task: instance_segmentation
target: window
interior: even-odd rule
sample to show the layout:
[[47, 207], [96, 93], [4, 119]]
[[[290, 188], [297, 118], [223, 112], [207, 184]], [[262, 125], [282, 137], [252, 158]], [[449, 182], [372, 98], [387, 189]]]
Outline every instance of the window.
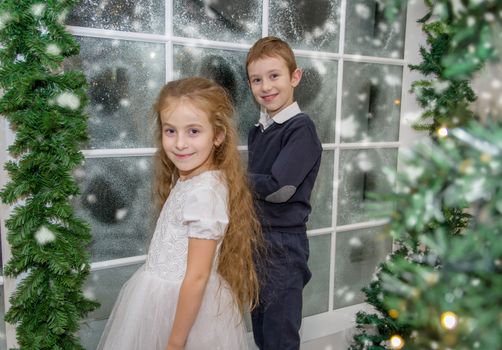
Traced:
[[[82, 0], [67, 18], [67, 24], [81, 46], [80, 55], [65, 61], [65, 68], [83, 70], [88, 79], [90, 104], [88, 108], [90, 140], [83, 151], [87, 161], [74, 174], [83, 194], [73, 202], [77, 214], [91, 223], [94, 239], [90, 248], [92, 255], [92, 272], [85, 288], [86, 294], [99, 300], [102, 306], [91, 314], [82, 326], [81, 336], [86, 349], [94, 349], [121, 286], [144, 261], [154, 224], [151, 214], [151, 167], [154, 150], [152, 104], [159, 90], [166, 81], [193, 75], [207, 76], [227, 87], [236, 106], [241, 143], [240, 149], [245, 157], [247, 132], [258, 119], [258, 109], [248, 88], [244, 64], [247, 50], [258, 38], [268, 35], [280, 36], [290, 43], [304, 72], [302, 81], [294, 94], [301, 108], [313, 118], [323, 145], [322, 163], [312, 200], [313, 211], [308, 226], [311, 252], [309, 264], [314, 276], [304, 291], [304, 311], [303, 340], [312, 339], [350, 327], [357, 311], [364, 307], [361, 287], [369, 282], [376, 266], [391, 250], [392, 242], [379, 233], [384, 222], [373, 220], [366, 206], [368, 192], [388, 192], [393, 185], [381, 170], [385, 167], [397, 168], [404, 108], [401, 97], [408, 91], [405, 50], [405, 13], [394, 23], [385, 22], [381, 6], [375, 0], [317, 0], [305, 1], [283, 0], [114, 0], [110, 1]], [[2, 135], [0, 153], [2, 164], [6, 159], [6, 144], [14, 136], [3, 120], [0, 125]], [[0, 326], [0, 349], [6, 349], [4, 332]], [[14, 287], [11, 282], [5, 289], [7, 299]], [[8, 217], [8, 208], [1, 208], [2, 220]], [[3, 225], [1, 243], [6, 244]], [[416, 27], [407, 36], [419, 31]]]

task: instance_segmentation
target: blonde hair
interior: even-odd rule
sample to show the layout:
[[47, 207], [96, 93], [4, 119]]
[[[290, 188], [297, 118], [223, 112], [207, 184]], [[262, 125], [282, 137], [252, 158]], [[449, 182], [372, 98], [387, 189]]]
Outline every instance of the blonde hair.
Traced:
[[225, 90], [215, 82], [204, 78], [192, 77], [169, 82], [162, 89], [154, 106], [156, 121], [156, 136], [157, 150], [154, 157], [155, 178], [154, 183], [154, 196], [157, 216], [179, 176], [177, 169], [167, 156], [162, 147], [162, 131], [160, 113], [171, 106], [182, 101], [187, 101], [208, 114], [215, 136], [222, 132], [225, 136], [223, 142], [213, 151], [213, 166], [221, 172], [228, 188], [228, 208], [229, 222], [220, 247], [217, 262], [217, 271], [227, 282], [231, 288], [236, 302], [242, 312], [246, 306], [252, 309], [257, 305], [259, 286], [253, 256], [262, 245], [261, 229], [257, 219], [250, 190], [239, 152], [237, 148], [238, 137], [233, 118], [234, 110], [229, 97]]
[[282, 58], [285, 62], [291, 76], [296, 69], [297, 69], [297, 65], [296, 61], [295, 56], [290, 46], [284, 41], [276, 37], [272, 36], [268, 36], [260, 39], [253, 44], [249, 51], [247, 55], [246, 62], [246, 73], [247, 69], [252, 62], [256, 61], [265, 57], [277, 57]]

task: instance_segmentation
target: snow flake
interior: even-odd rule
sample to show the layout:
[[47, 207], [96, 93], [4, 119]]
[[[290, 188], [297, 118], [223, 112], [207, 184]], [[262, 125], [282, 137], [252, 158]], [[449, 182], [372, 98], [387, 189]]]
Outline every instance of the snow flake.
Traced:
[[0, 29], [1, 31], [12, 18], [12, 16], [7, 12], [0, 14]]
[[116, 220], [119, 221], [123, 220], [126, 216], [128, 212], [129, 211], [125, 208], [121, 208], [116, 211], [115, 216]]
[[493, 13], [487, 13], [484, 15], [484, 19], [489, 22], [491, 22], [495, 20], [495, 17]]
[[50, 44], [48, 45], [47, 46], [46, 51], [48, 54], [55, 55], [60, 55], [62, 51], [61, 50], [56, 44]]
[[415, 185], [417, 180], [419, 179], [422, 174], [423, 174], [424, 170], [423, 168], [411, 165], [404, 167], [403, 171], [406, 175], [412, 185]]
[[471, 182], [467, 189], [465, 193], [465, 197], [467, 201], [472, 202], [482, 198], [488, 199], [489, 195], [486, 190], [485, 185], [485, 180], [484, 178], [480, 178]]
[[74, 110], [78, 109], [80, 105], [80, 100], [78, 96], [71, 92], [62, 92], [56, 99], [56, 103], [60, 106], [64, 108], [70, 108], [68, 109]]
[[373, 164], [366, 153], [361, 153], [357, 158], [357, 164], [359, 168], [360, 169], [365, 172], [367, 172], [371, 170], [374, 166]]
[[363, 4], [356, 4], [355, 8], [357, 15], [364, 19], [369, 19], [371, 12], [368, 6]]
[[352, 237], [349, 241], [349, 245], [353, 247], [360, 247], [362, 246], [362, 242], [360, 238], [358, 237]]
[[93, 204], [97, 202], [97, 198], [95, 194], [88, 194], [86, 198], [86, 199], [89, 204]]
[[434, 90], [437, 94], [441, 94], [450, 86], [450, 82], [448, 81], [443, 81], [435, 80], [437, 81], [433, 81], [432, 86]]
[[35, 234], [35, 238], [40, 245], [44, 245], [46, 244], [54, 241], [56, 237], [56, 235], [46, 227], [45, 226], [41, 226]]
[[342, 119], [341, 128], [341, 136], [344, 138], [351, 138], [355, 136], [358, 128], [358, 126], [354, 115], [350, 115], [348, 118], [344, 118]]
[[26, 57], [25, 56], [21, 54], [17, 54], [15, 59], [14, 62], [24, 62], [26, 61]]
[[38, 3], [31, 6], [31, 10], [32, 14], [36, 17], [41, 17], [45, 9], [45, 7], [46, 5], [42, 3]]
[[392, 75], [386, 75], [385, 78], [385, 82], [390, 86], [398, 86], [401, 84], [401, 80], [399, 77]]
[[125, 98], [122, 98], [119, 103], [122, 107], [129, 107], [131, 103], [129, 99]]
[[433, 15], [440, 16], [438, 17], [442, 18], [446, 17], [448, 12], [447, 7], [444, 3], [438, 3], [434, 6], [433, 11]]

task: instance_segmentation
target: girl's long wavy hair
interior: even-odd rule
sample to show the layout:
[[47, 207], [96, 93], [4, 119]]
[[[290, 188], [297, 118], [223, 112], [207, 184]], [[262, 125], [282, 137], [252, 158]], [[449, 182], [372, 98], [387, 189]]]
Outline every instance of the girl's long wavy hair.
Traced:
[[220, 170], [228, 187], [228, 207], [229, 223], [220, 247], [217, 259], [217, 271], [229, 284], [233, 293], [235, 300], [241, 311], [246, 307], [253, 309], [258, 303], [259, 284], [253, 259], [254, 252], [262, 247], [262, 239], [260, 226], [257, 219], [247, 178], [237, 146], [238, 138], [233, 118], [234, 110], [229, 96], [225, 90], [215, 82], [204, 78], [194, 77], [169, 82], [163, 87], [154, 106], [156, 122], [156, 137], [157, 149], [154, 159], [155, 178], [154, 183], [154, 193], [156, 216], [158, 216], [163, 205], [179, 177], [178, 171], [173, 163], [168, 158], [162, 147], [162, 129], [160, 113], [175, 104], [186, 101], [207, 114], [215, 135], [221, 133], [225, 135], [224, 141], [213, 151], [213, 165], [215, 169]]

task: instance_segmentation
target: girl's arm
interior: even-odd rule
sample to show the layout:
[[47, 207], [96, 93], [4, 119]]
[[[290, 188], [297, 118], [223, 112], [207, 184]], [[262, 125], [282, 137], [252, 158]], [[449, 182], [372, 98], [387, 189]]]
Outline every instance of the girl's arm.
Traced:
[[188, 251], [187, 269], [181, 286], [172, 330], [168, 341], [167, 350], [180, 350], [184, 349], [189, 333], [199, 311], [202, 301], [208, 279], [209, 279], [217, 244], [217, 240], [189, 238]]

